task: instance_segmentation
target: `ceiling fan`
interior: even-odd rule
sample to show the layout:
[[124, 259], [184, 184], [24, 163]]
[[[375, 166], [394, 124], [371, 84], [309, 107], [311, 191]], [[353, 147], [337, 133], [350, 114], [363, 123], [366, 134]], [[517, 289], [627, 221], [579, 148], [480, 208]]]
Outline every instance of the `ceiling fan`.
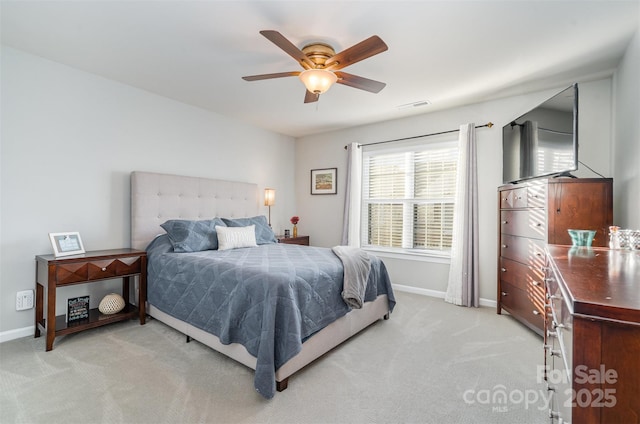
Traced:
[[302, 81], [307, 89], [305, 94], [304, 103], [309, 103], [318, 101], [320, 94], [324, 93], [335, 83], [341, 84], [374, 93], [381, 91], [387, 84], [340, 71], [340, 69], [385, 51], [389, 48], [378, 36], [372, 36], [336, 54], [332, 47], [323, 43], [313, 43], [299, 49], [279, 32], [272, 30], [262, 30], [261, 34], [296, 60], [302, 67], [304, 71], [294, 71], [241, 77], [247, 81], [251, 81], [294, 76], [298, 76]]

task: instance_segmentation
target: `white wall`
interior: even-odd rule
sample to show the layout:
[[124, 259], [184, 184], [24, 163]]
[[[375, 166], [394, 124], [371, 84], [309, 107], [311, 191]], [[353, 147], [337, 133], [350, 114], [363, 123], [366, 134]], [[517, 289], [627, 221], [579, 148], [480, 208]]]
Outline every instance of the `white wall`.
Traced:
[[615, 75], [615, 119], [613, 164], [614, 174], [614, 222], [623, 228], [640, 229], [640, 76], [640, 32], [638, 32], [632, 41]]
[[[301, 218], [299, 232], [310, 235], [312, 244], [329, 247], [340, 243], [341, 235], [345, 182], [346, 158], [345, 145], [352, 142], [367, 143], [456, 129], [462, 124], [470, 122], [481, 125], [491, 121], [496, 126], [477, 130], [479, 190], [480, 252], [480, 296], [485, 299], [496, 300], [497, 234], [497, 187], [502, 183], [502, 126], [567, 87], [558, 87], [546, 91], [488, 102], [386, 122], [301, 138], [297, 140], [296, 163], [296, 185], [297, 211]], [[580, 160], [606, 176], [611, 176], [610, 163], [611, 116], [611, 78], [596, 81], [580, 83], [580, 113], [579, 128]], [[384, 258], [394, 284], [406, 285], [421, 291], [446, 291], [449, 264], [409, 260]], [[312, 196], [309, 192], [309, 169], [338, 167], [338, 196]], [[581, 166], [575, 174], [581, 177], [592, 177], [597, 176]]]
[[[243, 124], [215, 114], [3, 46], [2, 52], [1, 135], [1, 207], [0, 334], [33, 326], [34, 310], [15, 312], [16, 291], [34, 288], [34, 256], [53, 252], [46, 233], [65, 231], [79, 231], [87, 250], [130, 247], [129, 178], [131, 171], [137, 170], [244, 181], [257, 183], [261, 189], [268, 186], [277, 189], [276, 205], [272, 209], [272, 222], [275, 229], [283, 229], [295, 207], [293, 159], [296, 145], [292, 138]], [[59, 295], [60, 301], [87, 292], [87, 286], [72, 286]], [[116, 282], [90, 291], [92, 307], [96, 306], [103, 294]], [[266, 207], [260, 206], [266, 216]]]

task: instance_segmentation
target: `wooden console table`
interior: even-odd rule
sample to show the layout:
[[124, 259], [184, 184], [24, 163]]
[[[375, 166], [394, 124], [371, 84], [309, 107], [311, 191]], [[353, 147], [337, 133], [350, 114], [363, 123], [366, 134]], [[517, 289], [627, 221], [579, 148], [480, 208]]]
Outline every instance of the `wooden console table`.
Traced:
[[[147, 257], [144, 251], [125, 248], [118, 249], [87, 252], [81, 255], [57, 258], [53, 255], [36, 255], [36, 299], [35, 322], [35, 338], [39, 337], [42, 331], [46, 331], [46, 351], [52, 350], [55, 337], [138, 317], [141, 325], [145, 324], [146, 280]], [[107, 315], [100, 313], [97, 308], [89, 310], [89, 319], [67, 323], [66, 314], [56, 316], [56, 288], [72, 285], [92, 283], [122, 277], [122, 296], [125, 301], [125, 308], [118, 313]], [[138, 307], [129, 303], [129, 293], [131, 277], [139, 276]], [[44, 316], [45, 301], [46, 290], [46, 320]]]

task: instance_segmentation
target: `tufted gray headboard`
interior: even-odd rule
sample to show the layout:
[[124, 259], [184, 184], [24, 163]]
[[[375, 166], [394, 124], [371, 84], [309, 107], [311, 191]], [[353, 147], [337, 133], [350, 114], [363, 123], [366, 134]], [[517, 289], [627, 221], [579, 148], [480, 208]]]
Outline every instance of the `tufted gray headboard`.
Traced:
[[257, 184], [154, 173], [135, 171], [131, 173], [131, 248], [144, 250], [153, 238], [165, 232], [159, 225], [170, 219], [209, 219], [215, 217], [249, 217], [257, 215], [259, 205]]

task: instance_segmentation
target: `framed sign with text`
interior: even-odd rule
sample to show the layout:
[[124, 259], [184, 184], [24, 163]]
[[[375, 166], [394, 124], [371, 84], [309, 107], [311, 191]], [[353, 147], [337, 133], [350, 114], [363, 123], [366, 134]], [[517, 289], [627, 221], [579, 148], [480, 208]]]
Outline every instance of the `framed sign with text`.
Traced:
[[70, 298], [67, 301], [67, 322], [70, 323], [76, 321], [85, 320], [89, 319], [89, 305], [90, 296], [80, 296], [82, 297]]

